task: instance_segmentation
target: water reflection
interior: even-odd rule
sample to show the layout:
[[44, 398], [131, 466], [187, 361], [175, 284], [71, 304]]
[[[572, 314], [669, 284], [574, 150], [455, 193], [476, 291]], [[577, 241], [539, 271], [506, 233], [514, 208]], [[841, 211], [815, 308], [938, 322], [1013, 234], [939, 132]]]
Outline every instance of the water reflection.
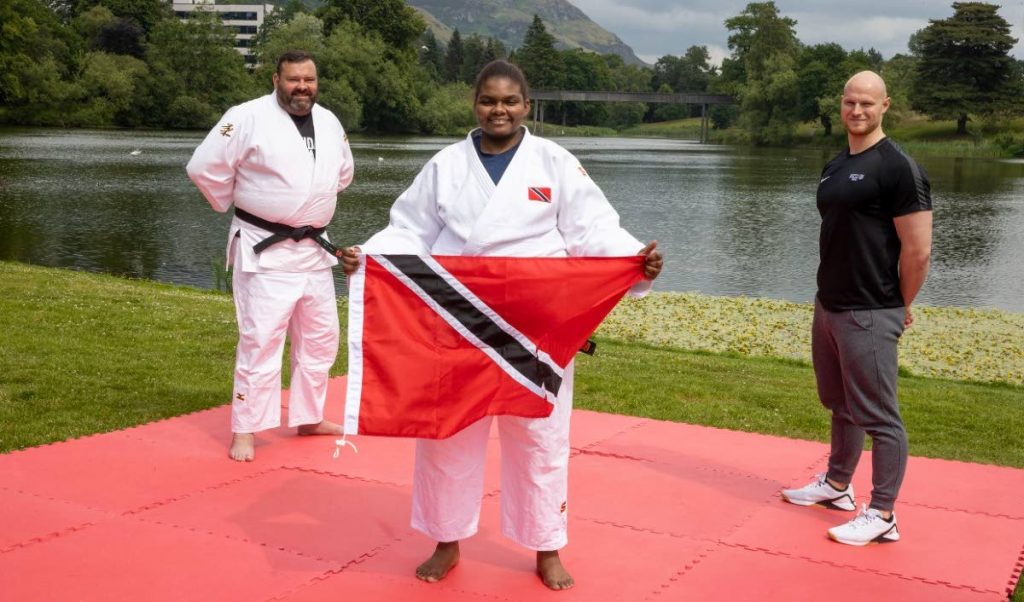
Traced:
[[[184, 167], [201, 133], [7, 130], [0, 132], [0, 258], [213, 287], [216, 273], [211, 264], [222, 261], [228, 217], [213, 212], [185, 176]], [[658, 239], [668, 260], [658, 287], [663, 290], [696, 290], [712, 294], [763, 296], [805, 301], [813, 297], [818, 221], [813, 195], [822, 165], [835, 153], [818, 150], [768, 151], [709, 146], [665, 140], [563, 138], [558, 141], [577, 155], [620, 212], [624, 225], [643, 239]], [[933, 273], [921, 296], [924, 302], [944, 305], [993, 306], [1024, 312], [1022, 272], [1024, 257], [1024, 164], [1008, 162], [935, 158], [921, 161], [932, 178], [936, 219]], [[353, 139], [357, 180], [340, 198], [337, 215], [328, 230], [333, 240], [345, 244], [360, 242], [386, 223], [389, 206], [432, 154], [455, 139], [433, 138]]]

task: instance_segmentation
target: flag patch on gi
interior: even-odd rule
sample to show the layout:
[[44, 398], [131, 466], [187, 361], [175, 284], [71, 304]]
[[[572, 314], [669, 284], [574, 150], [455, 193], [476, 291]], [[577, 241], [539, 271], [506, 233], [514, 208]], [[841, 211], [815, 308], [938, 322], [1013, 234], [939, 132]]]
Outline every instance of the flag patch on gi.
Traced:
[[552, 201], [551, 187], [528, 187], [528, 199], [532, 201], [537, 201], [551, 203]]
[[349, 371], [344, 424], [344, 433], [445, 439], [488, 414], [546, 418], [551, 412], [567, 365], [584, 342], [632, 285], [642, 279], [642, 257], [600, 258], [532, 258], [383, 255], [361, 255], [362, 264], [349, 283]]

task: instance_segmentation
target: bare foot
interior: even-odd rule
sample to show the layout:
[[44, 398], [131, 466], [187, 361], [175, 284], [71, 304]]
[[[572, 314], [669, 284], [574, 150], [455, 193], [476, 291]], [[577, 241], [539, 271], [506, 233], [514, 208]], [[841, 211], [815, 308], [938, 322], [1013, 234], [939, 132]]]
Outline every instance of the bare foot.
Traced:
[[314, 424], [299, 425], [297, 431], [300, 436], [315, 435], [342, 435], [343, 433], [341, 426], [335, 423], [323, 419], [321, 422]]
[[229, 457], [235, 461], [244, 462], [250, 462], [254, 460], [254, 434], [250, 433], [233, 433], [232, 441], [229, 450]]
[[460, 556], [459, 545], [458, 541], [452, 542], [438, 542], [436, 549], [430, 558], [417, 567], [416, 572], [416, 577], [429, 583], [434, 583], [441, 580], [458, 564]]
[[574, 580], [561, 563], [559, 553], [556, 549], [555, 551], [537, 551], [537, 572], [545, 585], [552, 590], [563, 590], [572, 588], [574, 585]]

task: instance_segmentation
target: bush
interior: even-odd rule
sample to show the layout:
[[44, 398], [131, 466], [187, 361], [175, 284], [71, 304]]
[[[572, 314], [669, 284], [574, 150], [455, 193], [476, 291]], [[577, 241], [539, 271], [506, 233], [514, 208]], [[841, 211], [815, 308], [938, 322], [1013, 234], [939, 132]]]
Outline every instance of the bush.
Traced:
[[997, 135], [993, 138], [993, 143], [1008, 155], [1015, 157], [1024, 157], [1024, 136], [1019, 136], [1009, 132], [1004, 132]]

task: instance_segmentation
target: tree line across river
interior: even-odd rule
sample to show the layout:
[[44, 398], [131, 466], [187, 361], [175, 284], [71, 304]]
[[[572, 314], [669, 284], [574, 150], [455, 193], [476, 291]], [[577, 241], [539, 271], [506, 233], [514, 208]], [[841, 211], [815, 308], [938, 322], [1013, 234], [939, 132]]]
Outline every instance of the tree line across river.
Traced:
[[[813, 122], [828, 137], [837, 121], [842, 82], [863, 68], [878, 71], [887, 81], [894, 108], [887, 119], [897, 121], [911, 113], [955, 122], [960, 135], [975, 127], [996, 132], [1024, 114], [1024, 63], [1008, 54], [1016, 42], [996, 5], [978, 2], [953, 3], [953, 15], [934, 19], [908, 39], [908, 53], [886, 58], [874, 49], [847, 50], [835, 43], [803, 45], [796, 36], [794, 20], [781, 14], [774, 2], [754, 2], [725, 22], [731, 54], [718, 66], [712, 65], [706, 46], [690, 46], [682, 54], [662, 56], [653, 67], [630, 65], [617, 56], [557, 47], [544, 22], [536, 15], [519, 48], [507, 49], [499, 40], [454, 32], [448, 41], [437, 40], [417, 13], [401, 0], [327, 0], [313, 12], [299, 0], [290, 0], [269, 15], [251, 48], [259, 64], [250, 70], [234, 47], [234, 34], [212, 11], [198, 11], [185, 22], [174, 16], [166, 0], [6, 0], [0, 8], [4, 32], [0, 45], [0, 124], [77, 127], [207, 128], [230, 106], [269, 91], [275, 57], [286, 49], [303, 48], [318, 57], [321, 103], [339, 115], [348, 130], [457, 135], [472, 126], [471, 81], [481, 66], [496, 58], [508, 58], [523, 68], [533, 88], [635, 92], [702, 92], [734, 95], [738, 104], [712, 108], [713, 127], [734, 129], [743, 140], [757, 144], [784, 144], [791, 141], [800, 123]], [[635, 103], [546, 102], [546, 120], [566, 126], [588, 125], [616, 129], [695, 116], [700, 107]], [[1024, 153], [1024, 136], [1004, 131], [1003, 142], [1010, 154]]]

